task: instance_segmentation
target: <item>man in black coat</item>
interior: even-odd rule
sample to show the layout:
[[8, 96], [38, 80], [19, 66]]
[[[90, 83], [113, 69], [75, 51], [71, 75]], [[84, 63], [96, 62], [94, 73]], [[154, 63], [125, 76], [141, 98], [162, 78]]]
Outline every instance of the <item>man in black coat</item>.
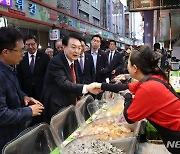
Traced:
[[43, 52], [41, 52], [37, 50], [38, 46], [37, 40], [35, 36], [31, 35], [27, 35], [24, 40], [25, 46], [26, 51], [25, 56], [21, 62], [17, 67], [17, 73], [19, 82], [22, 90], [28, 95], [35, 98], [35, 99], [40, 100], [42, 90], [43, 86], [44, 78], [48, 64], [50, 59], [48, 55]]
[[93, 35], [95, 36], [92, 36], [91, 43], [91, 50], [87, 51], [87, 53], [91, 54], [93, 58], [94, 67], [95, 71], [95, 80], [96, 82], [100, 82], [101, 83], [106, 81], [107, 74], [108, 70], [108, 61], [107, 56], [104, 51], [103, 52], [100, 48], [102, 38], [100, 37], [102, 36], [97, 35]]
[[[17, 67], [17, 74], [21, 89], [29, 96], [30, 96], [40, 101], [41, 95], [42, 92], [44, 79], [47, 67], [50, 59], [48, 55], [43, 52], [37, 50], [38, 46], [37, 39], [34, 35], [27, 35], [24, 40], [25, 48], [27, 52], [26, 52], [24, 57], [20, 64]], [[39, 123], [42, 121], [42, 117], [40, 116], [38, 117], [33, 117], [32, 121], [30, 125], [31, 126], [35, 124]]]
[[112, 40], [110, 40], [109, 48], [110, 50], [106, 52], [106, 54], [108, 58], [108, 64], [109, 68], [108, 66], [109, 69], [107, 75], [109, 78], [110, 79], [111, 79], [116, 76], [120, 74], [121, 72], [122, 74], [123, 64], [124, 66], [123, 62], [124, 63], [123, 59], [123, 55], [118, 52], [116, 46], [116, 41]]
[[86, 43], [84, 39], [81, 39], [81, 42], [82, 48], [80, 56], [77, 61], [77, 70], [80, 82], [78, 83], [85, 84], [89, 84], [93, 82], [95, 77], [94, 68], [93, 59], [91, 55], [85, 52], [86, 48]]
[[44, 120], [49, 123], [51, 119], [51, 117], [55, 114], [61, 109], [70, 105], [75, 105], [78, 97], [85, 93], [90, 92], [95, 93], [91, 90], [93, 89], [93, 84], [88, 85], [78, 84], [77, 84], [79, 80], [77, 73], [76, 67], [77, 67], [74, 61], [77, 60], [80, 55], [82, 47], [80, 42], [80, 38], [76, 35], [75, 34], [71, 34], [63, 39], [64, 51], [59, 53], [54, 57], [53, 57], [48, 66], [47, 72], [46, 73], [44, 85], [42, 95], [42, 101], [45, 105]]

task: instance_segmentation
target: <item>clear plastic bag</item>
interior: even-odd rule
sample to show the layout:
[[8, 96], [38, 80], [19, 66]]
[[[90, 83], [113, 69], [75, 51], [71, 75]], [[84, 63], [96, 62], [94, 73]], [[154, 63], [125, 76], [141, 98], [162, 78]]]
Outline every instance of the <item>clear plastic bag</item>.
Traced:
[[80, 111], [80, 112], [84, 118], [86, 120], [90, 118], [90, 113], [89, 113], [87, 108], [88, 104], [89, 104], [94, 101], [94, 98], [90, 95], [88, 95], [82, 98], [77, 102], [76, 106]]
[[52, 130], [55, 141], [58, 146], [59, 147], [63, 146], [63, 142], [68, 139], [70, 135], [76, 130], [83, 125], [84, 125], [85, 121], [79, 110], [79, 109], [72, 105], [70, 106], [68, 106], [68, 107], [61, 110], [55, 115], [52, 118], [50, 124], [50, 126]]

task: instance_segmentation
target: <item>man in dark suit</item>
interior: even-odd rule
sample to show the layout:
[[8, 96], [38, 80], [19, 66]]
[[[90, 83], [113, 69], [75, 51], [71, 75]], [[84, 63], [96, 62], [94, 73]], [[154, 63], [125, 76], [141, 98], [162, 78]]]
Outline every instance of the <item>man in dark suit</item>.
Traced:
[[38, 100], [40, 100], [42, 90], [43, 86], [44, 78], [48, 64], [50, 59], [48, 55], [43, 52], [41, 52], [37, 50], [38, 46], [37, 39], [36, 37], [32, 35], [27, 35], [24, 40], [25, 46], [26, 51], [25, 56], [21, 62], [17, 67], [17, 69], [18, 79], [22, 90], [29, 96], [33, 97]]
[[116, 49], [117, 49], [116, 46], [116, 41], [112, 40], [110, 40], [109, 48], [110, 50], [106, 52], [106, 54], [108, 58], [108, 64], [109, 68], [107, 76], [110, 78], [108, 79], [111, 79], [116, 76], [120, 74], [121, 72], [122, 74], [123, 65], [124, 61], [123, 63], [123, 55], [119, 53]]
[[[104, 51], [103, 52], [100, 48], [102, 38], [100, 37], [102, 36], [97, 35], [93, 35], [95, 36], [92, 36], [91, 43], [91, 50], [87, 51], [87, 53], [91, 54], [93, 58], [94, 67], [95, 73], [95, 77], [94, 81], [96, 82], [103, 83], [101, 82], [106, 82], [107, 75], [108, 69], [108, 61], [107, 56]], [[96, 96], [93, 97], [96, 98], [100, 100], [102, 96], [103, 93], [101, 93]]]
[[92, 36], [91, 43], [91, 50], [87, 51], [87, 53], [91, 54], [93, 58], [94, 67], [95, 71], [95, 80], [96, 82], [100, 82], [101, 83], [106, 81], [107, 74], [108, 70], [108, 61], [107, 56], [104, 51], [103, 52], [100, 48], [102, 38], [100, 37], [102, 36], [97, 35], [93, 35], [95, 36]]
[[20, 62], [23, 58], [24, 54], [24, 49], [23, 51], [24, 46], [21, 34], [15, 29], [13, 28], [6, 28], [2, 27], [4, 28], [0, 28], [0, 82], [0, 87], [1, 85], [0, 92], [0, 151], [1, 151], [4, 145], [11, 140], [16, 137], [19, 133], [25, 129], [26, 123], [27, 121], [31, 119], [32, 116], [36, 116], [41, 114], [44, 107], [43, 106], [40, 102], [30, 97], [27, 97], [25, 93], [21, 91], [16, 75], [12, 66], [12, 65], [16, 65], [20, 63]]
[[82, 48], [80, 56], [76, 62], [77, 62], [77, 70], [81, 85], [82, 84], [89, 84], [93, 82], [95, 77], [94, 68], [93, 59], [91, 55], [85, 52], [86, 48], [86, 43], [84, 39], [81, 39], [81, 42]]
[[44, 120], [49, 123], [52, 116], [58, 112], [58, 111], [64, 107], [66, 107], [73, 104], [74, 106], [76, 103], [77, 97], [88, 92], [94, 92], [92, 91], [93, 87], [93, 83], [89, 85], [77, 84], [79, 79], [77, 73], [76, 67], [74, 67], [74, 61], [77, 60], [80, 55], [82, 47], [80, 42], [80, 38], [76, 35], [71, 34], [63, 39], [64, 51], [65, 52], [61, 52], [54, 57], [53, 57], [48, 66], [45, 78], [42, 95], [42, 101], [45, 105]]

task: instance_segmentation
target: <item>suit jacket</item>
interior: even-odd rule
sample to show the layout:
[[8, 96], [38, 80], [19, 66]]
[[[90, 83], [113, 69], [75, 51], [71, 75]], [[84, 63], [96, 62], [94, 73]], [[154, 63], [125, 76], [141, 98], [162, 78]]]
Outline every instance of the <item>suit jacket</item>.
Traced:
[[21, 62], [17, 67], [17, 73], [19, 82], [22, 90], [29, 96], [33, 97], [38, 100], [40, 100], [40, 98], [43, 86], [44, 78], [48, 64], [50, 59], [48, 55], [47, 55], [43, 52], [37, 51], [37, 53], [35, 63], [34, 70], [33, 74], [31, 73], [29, 63], [28, 52], [25, 53], [25, 56]]
[[[78, 96], [82, 95], [82, 93], [83, 85], [73, 83], [71, 72], [68, 62], [64, 54], [64, 52], [61, 52], [51, 59], [51, 60], [48, 66], [45, 78], [42, 95], [42, 102], [44, 103], [45, 107], [44, 115], [46, 120], [44, 121], [49, 122], [51, 117], [58, 112], [61, 108], [66, 107], [72, 104], [75, 105], [76, 99]], [[75, 77], [78, 81], [78, 76]], [[77, 75], [77, 71], [75, 69], [76, 75]]]
[[20, 88], [18, 81], [14, 72], [6, 65], [0, 61], [0, 87], [1, 85], [0, 92], [0, 152], [1, 150], [5, 144], [17, 136], [21, 131], [25, 129], [25, 123], [32, 118], [32, 110], [28, 107], [24, 107], [24, 105], [23, 98], [26, 94], [21, 91]]
[[[99, 83], [105, 82], [106, 76], [107, 78], [108, 66], [108, 60], [107, 56], [104, 51], [103, 51], [99, 49], [98, 52], [97, 59], [96, 68], [95, 75], [96, 73], [95, 77], [95, 81], [97, 82], [101, 82]], [[86, 52], [90, 54], [91, 54], [91, 50], [87, 51]]]
[[86, 53], [84, 53], [85, 57], [84, 58], [84, 68], [82, 73], [82, 71], [78, 60], [76, 61], [77, 63], [77, 71], [79, 78], [81, 84], [89, 84], [93, 82], [95, 77], [94, 67], [93, 60], [92, 56], [90, 54]]
[[[114, 76], [116, 76], [120, 74], [121, 72], [122, 74], [123, 65], [124, 67], [123, 55], [121, 54], [117, 51], [115, 51], [113, 58], [110, 64], [109, 63], [108, 61], [108, 67], [109, 65], [108, 69], [109, 68], [108, 72], [108, 76], [110, 79]], [[109, 56], [110, 52], [109, 50], [107, 53], [106, 51], [106, 54], [109, 60]], [[111, 72], [114, 70], [116, 70], [116, 73], [115, 74], [111, 74]]]

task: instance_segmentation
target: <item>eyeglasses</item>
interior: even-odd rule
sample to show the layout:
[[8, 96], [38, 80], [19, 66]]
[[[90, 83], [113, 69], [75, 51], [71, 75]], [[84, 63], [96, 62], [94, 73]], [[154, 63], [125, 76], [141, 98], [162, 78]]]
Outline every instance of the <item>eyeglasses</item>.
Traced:
[[13, 49], [7, 49], [10, 50], [22, 53], [26, 50], [24, 48], [19, 50]]
[[24, 44], [27, 46], [33, 46], [37, 43], [30, 43], [28, 44]]
[[100, 41], [98, 40], [93, 39], [92, 41], [95, 42], [100, 43]]

